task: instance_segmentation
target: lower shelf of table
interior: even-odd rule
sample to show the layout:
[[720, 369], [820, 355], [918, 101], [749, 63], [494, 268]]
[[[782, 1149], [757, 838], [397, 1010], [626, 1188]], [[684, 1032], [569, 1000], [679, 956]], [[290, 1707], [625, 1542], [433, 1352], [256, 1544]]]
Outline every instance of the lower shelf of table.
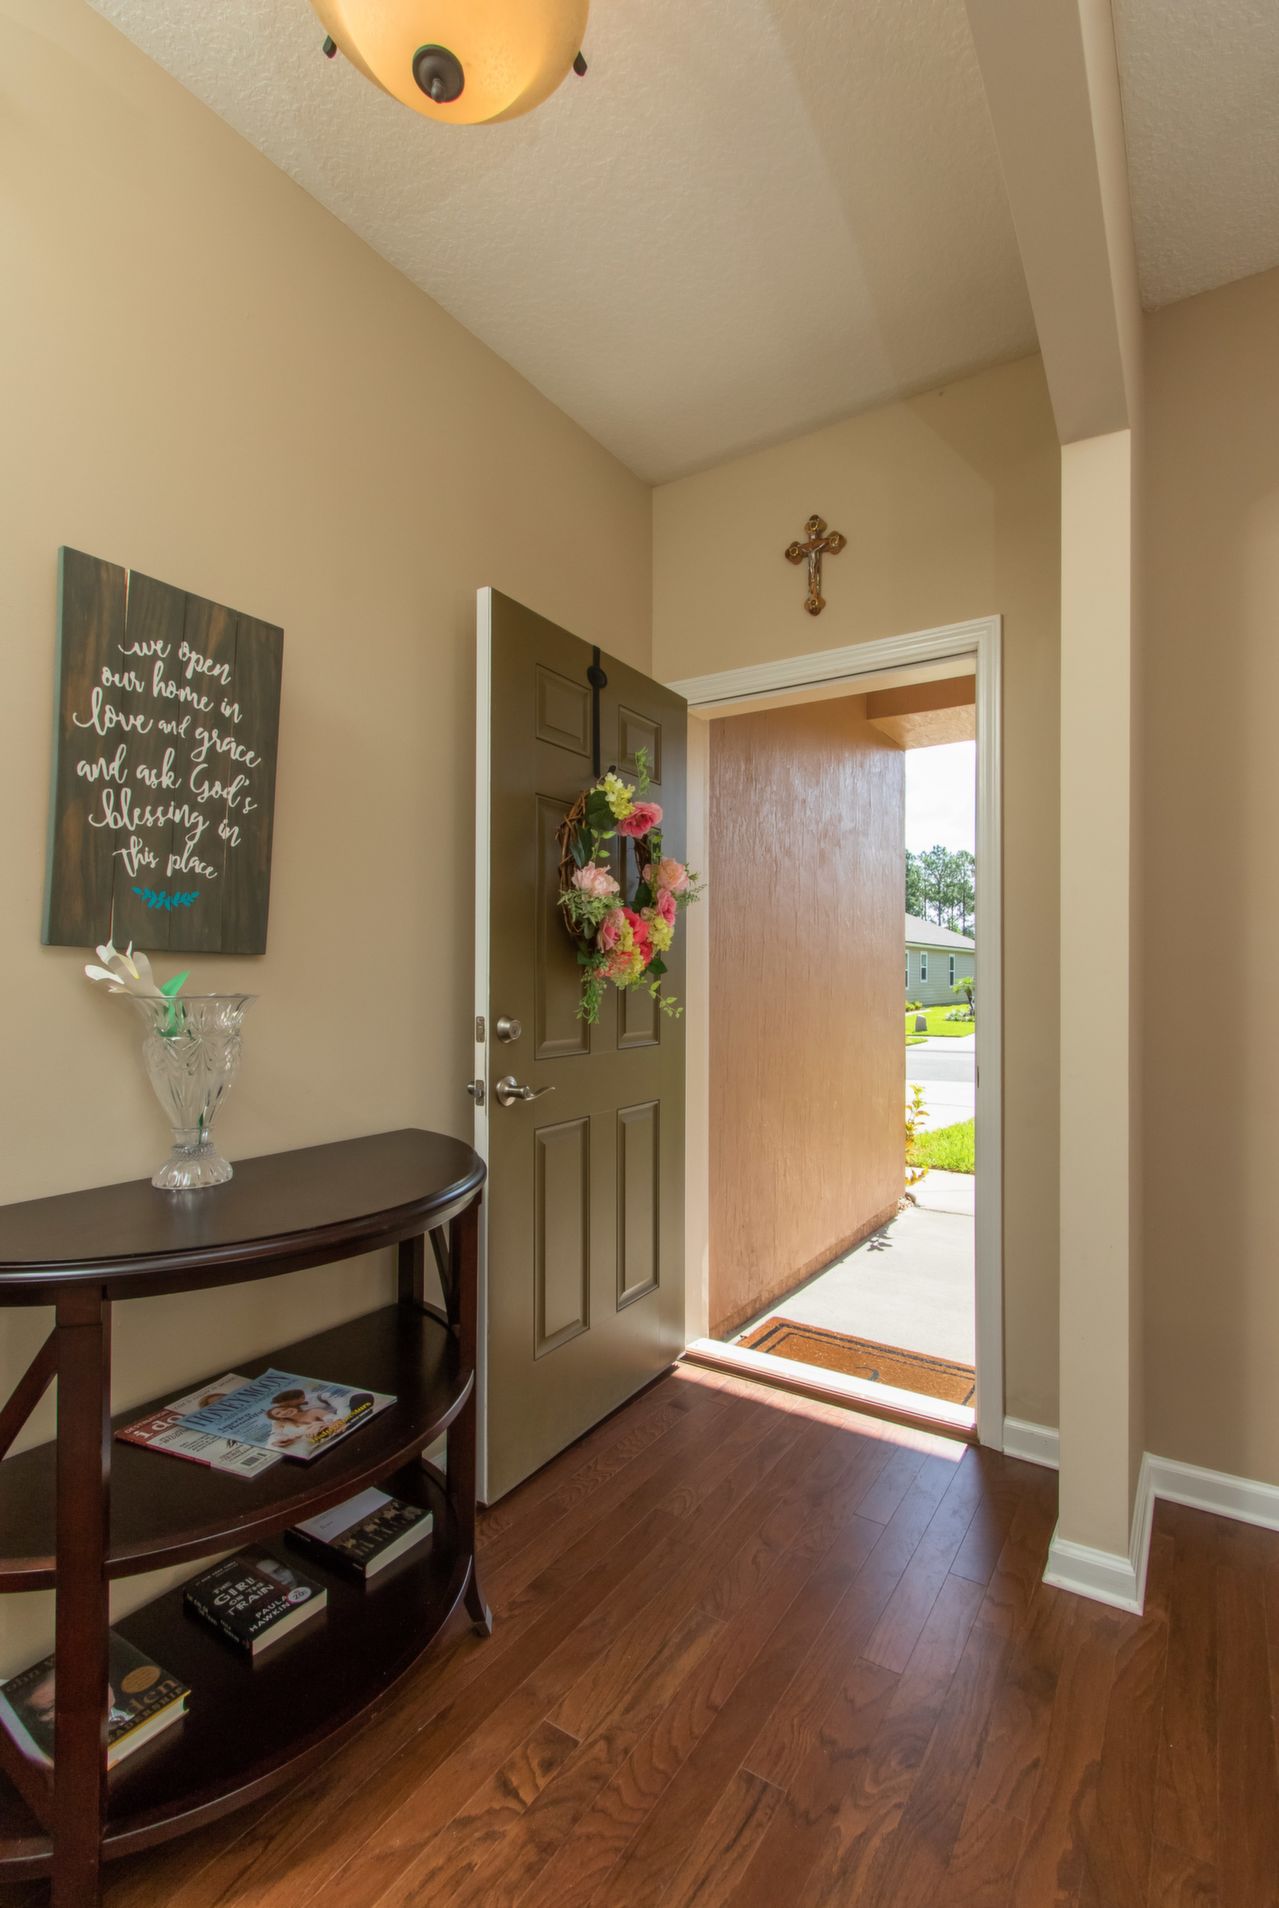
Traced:
[[[444, 1494], [420, 1465], [409, 1465], [387, 1481], [387, 1489], [433, 1509], [436, 1527], [424, 1553], [410, 1553], [366, 1586], [328, 1571], [282, 1541], [265, 1545], [325, 1584], [329, 1601], [323, 1614], [251, 1661], [183, 1610], [180, 1586], [120, 1622], [119, 1632], [192, 1687], [188, 1715], [110, 1774], [105, 1852], [110, 1858], [144, 1849], [242, 1806], [316, 1762], [376, 1706], [438, 1636], [466, 1592], [472, 1563]], [[39, 1876], [50, 1871], [50, 1836], [9, 1783], [0, 1775], [0, 1881]]]

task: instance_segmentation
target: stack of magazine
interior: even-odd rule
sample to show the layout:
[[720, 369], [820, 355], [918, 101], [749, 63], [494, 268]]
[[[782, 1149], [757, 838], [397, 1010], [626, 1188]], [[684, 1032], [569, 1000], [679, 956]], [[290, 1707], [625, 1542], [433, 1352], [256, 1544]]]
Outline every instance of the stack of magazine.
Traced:
[[115, 1434], [123, 1440], [233, 1474], [252, 1478], [284, 1457], [310, 1461], [395, 1402], [396, 1397], [271, 1369], [253, 1380], [232, 1372], [177, 1399], [159, 1412], [125, 1427]]

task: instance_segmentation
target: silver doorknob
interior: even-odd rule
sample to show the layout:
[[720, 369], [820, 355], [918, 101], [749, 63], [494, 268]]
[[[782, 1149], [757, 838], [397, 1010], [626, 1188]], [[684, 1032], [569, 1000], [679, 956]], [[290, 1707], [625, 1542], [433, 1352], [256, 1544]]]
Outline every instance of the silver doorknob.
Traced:
[[495, 1023], [495, 1031], [497, 1039], [504, 1043], [510, 1043], [519, 1040], [523, 1030], [521, 1021], [517, 1018], [501, 1015]]
[[519, 1083], [513, 1075], [506, 1075], [497, 1082], [494, 1091], [499, 1104], [505, 1107], [521, 1102], [530, 1102], [556, 1089], [552, 1086], [534, 1089], [524, 1084]]

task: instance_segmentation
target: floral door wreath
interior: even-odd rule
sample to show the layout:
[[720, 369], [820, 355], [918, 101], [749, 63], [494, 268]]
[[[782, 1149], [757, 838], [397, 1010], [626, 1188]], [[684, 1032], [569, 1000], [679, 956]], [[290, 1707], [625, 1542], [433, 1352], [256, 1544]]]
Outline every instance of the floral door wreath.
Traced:
[[[677, 1018], [684, 1010], [661, 990], [678, 914], [701, 897], [700, 883], [684, 864], [662, 854], [662, 807], [647, 799], [650, 783], [646, 751], [636, 751], [637, 780], [629, 785], [612, 769], [576, 798], [558, 832], [560, 852], [558, 901], [581, 968], [581, 998], [577, 1017], [595, 1025], [609, 981], [621, 991], [643, 985], [662, 1012]], [[636, 885], [629, 903], [626, 898], [626, 840], [634, 848]], [[610, 868], [611, 843], [622, 838], [617, 874]]]

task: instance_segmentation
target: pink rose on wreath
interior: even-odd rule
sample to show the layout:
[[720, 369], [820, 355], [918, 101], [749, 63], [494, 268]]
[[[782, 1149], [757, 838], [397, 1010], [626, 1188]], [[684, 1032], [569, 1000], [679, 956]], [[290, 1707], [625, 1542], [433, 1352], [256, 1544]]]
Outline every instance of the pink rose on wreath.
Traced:
[[619, 907], [614, 909], [605, 916], [598, 929], [598, 942], [601, 948], [607, 952], [617, 947], [625, 924], [626, 911]]
[[637, 800], [633, 805], [629, 814], [617, 822], [617, 832], [621, 835], [638, 839], [646, 836], [661, 824], [663, 813], [661, 805]]
[[595, 898], [607, 898], [619, 892], [619, 884], [605, 867], [597, 867], [592, 861], [573, 872], [572, 885], [585, 894]]
[[656, 865], [650, 863], [643, 869], [643, 879], [655, 889], [667, 889], [673, 894], [680, 894], [687, 891], [689, 884], [689, 875], [685, 865], [670, 857], [665, 857]]
[[649, 924], [637, 913], [629, 907], [624, 907], [621, 911], [630, 925], [632, 933], [634, 946], [641, 954], [644, 966], [648, 965], [652, 958], [652, 950]]
[[673, 896], [669, 889], [663, 887], [658, 889], [654, 904], [654, 912], [665, 922], [670, 925], [674, 925], [676, 918], [676, 904]]

